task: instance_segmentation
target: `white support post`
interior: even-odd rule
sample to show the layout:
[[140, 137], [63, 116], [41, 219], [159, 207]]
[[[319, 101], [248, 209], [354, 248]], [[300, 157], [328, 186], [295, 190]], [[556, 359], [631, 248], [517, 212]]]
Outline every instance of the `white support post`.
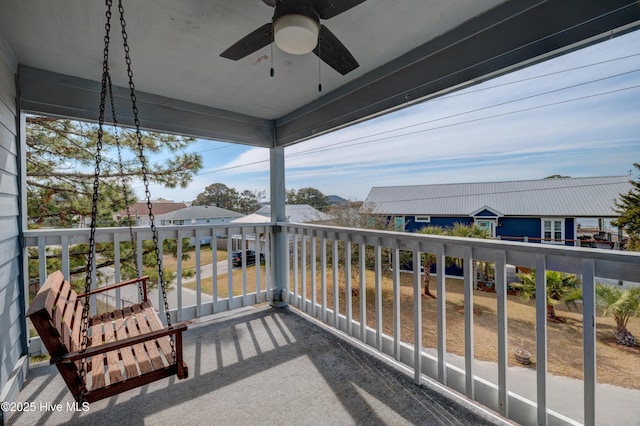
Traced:
[[[271, 219], [273, 223], [283, 222], [287, 221], [285, 209], [286, 203], [284, 147], [274, 147], [270, 149], [270, 185], [271, 207]], [[275, 226], [273, 236], [273, 252], [271, 252], [273, 263], [272, 273], [273, 283], [275, 287], [271, 306], [278, 308], [286, 306], [283, 296], [286, 281], [288, 252], [288, 244], [286, 233], [277, 226]]]

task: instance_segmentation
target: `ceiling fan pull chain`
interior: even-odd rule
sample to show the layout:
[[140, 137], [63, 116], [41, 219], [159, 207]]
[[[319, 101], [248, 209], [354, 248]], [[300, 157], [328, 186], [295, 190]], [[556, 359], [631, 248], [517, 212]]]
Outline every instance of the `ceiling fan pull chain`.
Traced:
[[320, 42], [321, 44], [321, 38], [319, 37], [317, 42], [318, 46], [317, 45], [318, 53], [318, 92], [322, 92], [321, 75], [321, 66], [322, 62], [321, 55], [321, 47]]
[[271, 61], [270, 76], [273, 77], [274, 77], [273, 57], [273, 39], [270, 46], [271, 48]]

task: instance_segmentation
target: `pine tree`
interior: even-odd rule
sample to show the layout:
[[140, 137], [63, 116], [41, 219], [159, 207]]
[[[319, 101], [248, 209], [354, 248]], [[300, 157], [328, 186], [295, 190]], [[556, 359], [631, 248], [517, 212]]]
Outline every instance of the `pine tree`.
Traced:
[[[616, 203], [616, 212], [621, 216], [612, 223], [613, 225], [624, 229], [629, 236], [628, 250], [636, 251], [640, 250], [640, 181], [629, 180], [633, 186], [630, 191], [625, 194], [620, 194], [620, 198]], [[634, 163], [634, 167], [640, 171], [640, 164]]]

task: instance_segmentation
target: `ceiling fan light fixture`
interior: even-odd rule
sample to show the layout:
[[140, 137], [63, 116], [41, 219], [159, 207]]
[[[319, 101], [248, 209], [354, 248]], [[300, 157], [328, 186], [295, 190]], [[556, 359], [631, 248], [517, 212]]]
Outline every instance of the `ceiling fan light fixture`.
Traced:
[[314, 50], [318, 42], [319, 28], [319, 24], [313, 19], [307, 16], [300, 14], [288, 14], [277, 18], [273, 24], [274, 38], [275, 44], [282, 50], [287, 53], [299, 55], [306, 54]]

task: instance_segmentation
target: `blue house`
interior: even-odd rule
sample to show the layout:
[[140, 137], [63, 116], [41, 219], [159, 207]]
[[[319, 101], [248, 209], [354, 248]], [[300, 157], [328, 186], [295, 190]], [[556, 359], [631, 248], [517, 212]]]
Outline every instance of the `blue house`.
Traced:
[[364, 202], [375, 214], [384, 215], [394, 224], [395, 229], [413, 232], [427, 226], [449, 227], [458, 222], [464, 224], [475, 224], [481, 228], [486, 229], [491, 237], [506, 240], [536, 242], [551, 244], [576, 245], [579, 218], [601, 219], [617, 217], [614, 205], [620, 194], [628, 192], [632, 187], [628, 175], [605, 177], [573, 178], [556, 178], [516, 181], [379, 187], [372, 188]]

